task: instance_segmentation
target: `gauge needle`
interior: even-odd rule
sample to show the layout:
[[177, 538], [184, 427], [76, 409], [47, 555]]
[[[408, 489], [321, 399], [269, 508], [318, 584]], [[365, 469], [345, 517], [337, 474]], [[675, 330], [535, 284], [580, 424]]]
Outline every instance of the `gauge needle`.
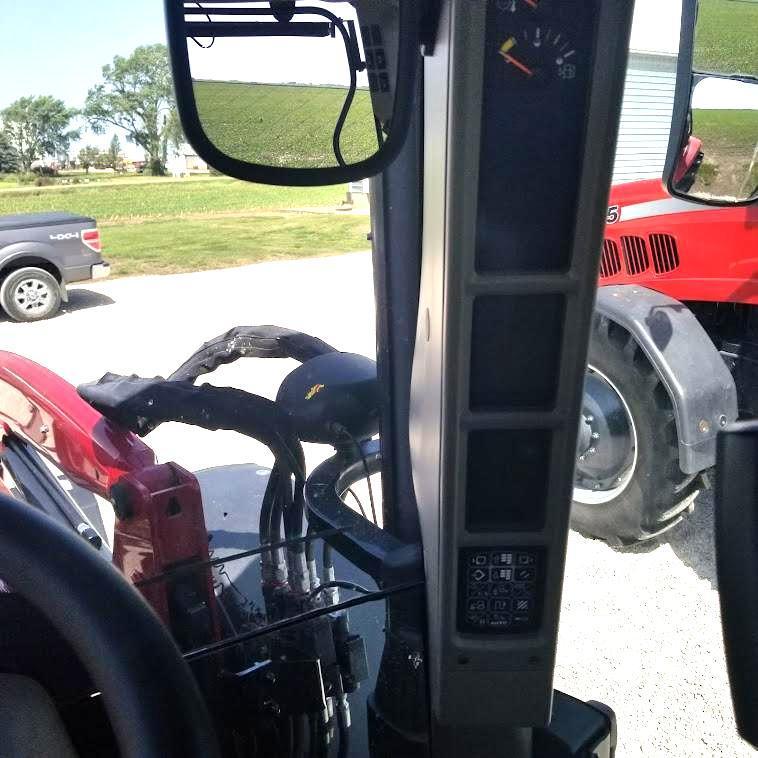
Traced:
[[528, 76], [532, 76], [534, 72], [524, 64], [520, 61], [508, 53], [501, 50], [500, 53], [504, 60], [509, 63], [513, 65], [524, 73]]

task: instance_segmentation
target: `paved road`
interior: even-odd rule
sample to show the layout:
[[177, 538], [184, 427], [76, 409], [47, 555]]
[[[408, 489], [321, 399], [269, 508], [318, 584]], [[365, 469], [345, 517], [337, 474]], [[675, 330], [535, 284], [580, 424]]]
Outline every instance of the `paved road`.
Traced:
[[[570, 540], [555, 685], [579, 698], [603, 700], [615, 709], [619, 718], [619, 756], [738, 756], [754, 754], [738, 740], [732, 720], [721, 642], [712, 545], [712, 499], [707, 495], [699, 497], [694, 515], [665, 539], [634, 550], [619, 551], [572, 533]], [[106, 371], [146, 375], [167, 374], [205, 340], [237, 324], [280, 324], [315, 334], [342, 349], [372, 355], [374, 348], [374, 307], [369, 254], [359, 253], [339, 257], [270, 263], [201, 273], [117, 280], [72, 288], [70, 308], [53, 320], [36, 324], [0, 323], [0, 346], [40, 361], [74, 383], [98, 378]], [[261, 469], [270, 462], [263, 448], [234, 434], [167, 425], [154, 432], [148, 440], [163, 460], [172, 459], [193, 470], [253, 461]], [[273, 398], [279, 382], [294, 364], [287, 361], [250, 360], [220, 369], [213, 377], [214, 384], [232, 384]], [[312, 465], [324, 452], [311, 445], [306, 453]]]

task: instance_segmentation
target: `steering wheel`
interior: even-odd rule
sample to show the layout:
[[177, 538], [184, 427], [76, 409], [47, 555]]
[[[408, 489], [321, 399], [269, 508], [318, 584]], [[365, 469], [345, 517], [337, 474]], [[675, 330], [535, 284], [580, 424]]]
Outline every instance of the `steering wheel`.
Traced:
[[192, 673], [163, 625], [147, 604], [122, 576], [81, 538], [28, 505], [0, 494], [0, 577], [45, 616], [73, 648], [100, 691], [122, 755], [126, 758], [217, 758], [220, 754], [210, 717]]

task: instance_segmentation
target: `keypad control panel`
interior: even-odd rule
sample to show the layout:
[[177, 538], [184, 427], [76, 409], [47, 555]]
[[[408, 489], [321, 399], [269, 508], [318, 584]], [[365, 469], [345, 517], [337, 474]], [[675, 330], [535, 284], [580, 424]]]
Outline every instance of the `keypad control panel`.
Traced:
[[541, 591], [544, 568], [544, 549], [530, 546], [496, 548], [490, 547], [460, 549], [459, 557], [458, 630], [464, 633], [492, 634], [533, 632], [539, 627], [541, 608]]

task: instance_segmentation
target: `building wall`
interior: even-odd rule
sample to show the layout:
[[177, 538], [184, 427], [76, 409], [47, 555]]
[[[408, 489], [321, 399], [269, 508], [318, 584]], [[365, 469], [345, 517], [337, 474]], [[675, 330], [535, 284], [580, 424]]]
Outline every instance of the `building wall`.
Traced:
[[676, 56], [666, 53], [649, 53], [632, 51], [629, 58], [613, 174], [613, 184], [641, 179], [660, 177], [663, 171], [670, 129], [675, 85]]

